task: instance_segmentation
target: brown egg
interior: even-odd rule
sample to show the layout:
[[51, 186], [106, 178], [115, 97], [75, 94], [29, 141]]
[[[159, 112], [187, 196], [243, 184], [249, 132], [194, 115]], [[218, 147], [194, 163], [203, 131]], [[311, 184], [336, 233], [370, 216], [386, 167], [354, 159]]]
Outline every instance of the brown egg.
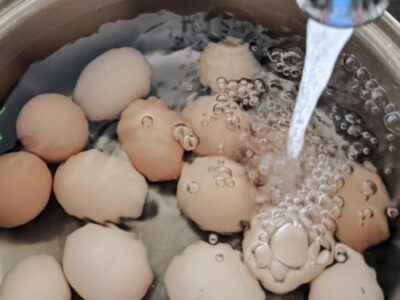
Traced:
[[85, 145], [89, 134], [88, 127], [88, 123], [83, 112], [79, 106], [73, 103], [71, 99], [62, 95], [56, 94], [42, 94], [29, 101], [22, 109], [17, 120], [16, 126], [18, 137], [26, 148], [48, 161], [56, 162], [65, 160], [72, 155], [80, 151]]
[[358, 164], [351, 164], [352, 174], [343, 173], [344, 185], [337, 194], [344, 200], [344, 205], [342, 209], [340, 217], [336, 220], [337, 226], [336, 237], [342, 242], [361, 252], [370, 246], [378, 244], [389, 237], [389, 232], [387, 218], [385, 214], [385, 209], [389, 203], [389, 196], [385, 186], [379, 176], [379, 175]]
[[174, 258], [167, 269], [164, 279], [170, 300], [185, 300], [194, 299], [217, 300], [227, 299], [232, 300], [264, 300], [267, 298], [258, 283], [251, 275], [241, 259], [241, 252], [234, 250], [227, 244], [223, 244], [211, 245], [201, 241], [187, 247], [182, 253]]
[[182, 113], [183, 118], [190, 124], [200, 141], [198, 146], [196, 147], [195, 152], [202, 156], [212, 156], [219, 155], [229, 157], [244, 148], [242, 140], [244, 129], [249, 126], [247, 114], [233, 101], [221, 102], [216, 100], [216, 96], [204, 96], [193, 101], [189, 101], [186, 107]]
[[94, 121], [109, 120], [117, 118], [124, 108], [132, 101], [143, 97], [149, 93], [151, 82], [151, 68], [145, 57], [138, 51], [132, 48], [123, 47], [118, 49], [112, 49], [99, 56], [87, 65], [81, 74], [75, 88], [73, 97], [76, 102], [81, 106], [89, 120]]
[[254, 206], [252, 195], [254, 187], [247, 179], [244, 168], [240, 165], [226, 158], [220, 157], [197, 157], [192, 164], [185, 163], [182, 169], [182, 173], [178, 183], [177, 197], [179, 206], [187, 216], [195, 222], [201, 229], [223, 233], [229, 233], [241, 231], [241, 221], [250, 221]]
[[0, 156], [0, 227], [15, 227], [27, 223], [33, 219], [44, 209], [48, 202], [51, 190], [52, 182], [52, 176], [47, 166], [41, 159], [34, 155], [26, 152], [16, 152], [7, 154]]
[[259, 64], [258, 63], [249, 49], [249, 43], [244, 43], [240, 38], [227, 37], [225, 40], [219, 43], [209, 43], [200, 56], [197, 66], [201, 82], [206, 86], [210, 86], [214, 92], [218, 92], [219, 88], [218, 87], [217, 80], [219, 77], [223, 77], [228, 80], [238, 80], [242, 78], [252, 78], [253, 74], [258, 70]]
[[63, 273], [62, 269], [58, 263], [52, 256], [46, 255], [35, 255], [27, 258], [18, 263], [6, 276], [0, 288], [0, 300], [21, 300], [25, 299], [34, 300], [71, 300], [71, 292]]
[[54, 179], [54, 191], [57, 199], [66, 212], [79, 218], [87, 217], [97, 222], [101, 223], [108, 221], [119, 222], [120, 217], [138, 218], [141, 215], [147, 192], [147, 184], [145, 178], [138, 172], [134, 169], [129, 161], [123, 158], [110, 156], [97, 150], [92, 150], [83, 152], [71, 157], [63, 164], [58, 168]]
[[139, 300], [143, 298], [153, 279], [153, 276], [147, 256], [145, 247], [141, 242], [131, 237], [129, 233], [121, 230], [115, 227], [105, 227], [89, 223], [68, 236], [65, 247], [63, 261], [64, 271], [68, 281], [81, 297], [87, 300]]
[[189, 126], [184, 122], [178, 113], [170, 110], [166, 107], [163, 101], [154, 97], [152, 97], [147, 100], [138, 100], [130, 104], [123, 112], [118, 126], [117, 133], [123, 149], [127, 154], [130, 160], [137, 170], [143, 174], [151, 181], [159, 181], [177, 179], [181, 171], [184, 149], [190, 151], [194, 149], [198, 143], [198, 139], [193, 133]]
[[384, 300], [384, 295], [377, 281], [375, 271], [367, 265], [362, 255], [358, 253], [349, 247], [343, 244], [337, 244], [336, 249], [340, 247], [348, 259], [343, 263], [337, 263], [323, 272], [312, 282], [308, 300], [380, 300]]

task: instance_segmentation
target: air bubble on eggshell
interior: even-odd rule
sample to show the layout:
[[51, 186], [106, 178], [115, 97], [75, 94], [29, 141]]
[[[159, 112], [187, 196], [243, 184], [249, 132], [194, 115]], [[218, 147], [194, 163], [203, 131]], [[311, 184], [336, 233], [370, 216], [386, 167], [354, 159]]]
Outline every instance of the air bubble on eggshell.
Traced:
[[143, 298], [152, 282], [153, 276], [148, 259], [145, 247], [142, 242], [135, 239], [127, 232], [121, 230], [115, 226], [105, 227], [90, 223], [70, 234], [67, 238], [64, 251], [63, 264], [66, 277], [68, 281], [81, 297], [88, 300], [124, 300], [128, 299], [133, 300], [139, 300]]
[[33, 255], [21, 261], [12, 268], [6, 275], [0, 287], [0, 299], [5, 300], [20, 300], [24, 299], [35, 300], [71, 300], [71, 292], [68, 284], [64, 276], [63, 270], [57, 261], [52, 256], [46, 255]]
[[241, 165], [226, 158], [218, 157], [198, 157], [190, 164], [185, 162], [182, 169], [182, 173], [178, 183], [177, 196], [179, 206], [187, 216], [192, 220], [203, 230], [226, 233], [238, 232], [242, 230], [240, 223], [242, 221], [250, 221], [254, 205], [252, 194], [254, 187], [247, 179], [244, 168]]
[[16, 123], [16, 129], [18, 137], [27, 149], [48, 161], [57, 162], [65, 160], [72, 155], [78, 153], [85, 145], [89, 135], [88, 122], [81, 108], [77, 105], [68, 97], [58, 94], [42, 94], [35, 97], [25, 104], [18, 116]]
[[230, 245], [221, 243], [213, 245], [201, 241], [187, 247], [184, 251], [173, 259], [168, 268], [164, 277], [169, 299], [174, 300], [203, 299], [258, 300], [265, 300], [265, 295], [258, 283], [252, 276], [242, 261], [240, 252], [232, 249]]
[[[373, 245], [376, 245], [389, 237], [389, 232], [388, 223], [385, 211], [390, 202], [390, 197], [384, 184], [378, 174], [371, 169], [355, 163], [351, 163], [352, 173], [350, 174], [343, 172], [344, 186], [339, 190], [338, 194], [344, 201], [344, 205], [341, 211], [340, 217], [336, 220], [337, 227], [336, 236], [340, 241], [350, 246], [354, 249], [360, 252]], [[371, 217], [364, 217], [364, 211]]]
[[[239, 108], [236, 103], [230, 102], [223, 104], [219, 104], [215, 96], [203, 96], [193, 101], [189, 101], [182, 113], [182, 117], [189, 123], [199, 139], [199, 143], [194, 151], [201, 156], [212, 156], [217, 155], [231, 157], [235, 154], [244, 149], [244, 145], [242, 137], [244, 133], [244, 128], [249, 127], [249, 118], [246, 112]], [[229, 123], [229, 115], [223, 113], [223, 108], [232, 103], [237, 108], [231, 111], [232, 115], [239, 124], [232, 128]], [[215, 105], [220, 105], [222, 109], [216, 110]], [[209, 120], [214, 117], [213, 121]]]
[[343, 263], [338, 263], [328, 268], [317, 277], [311, 284], [309, 297], [308, 300], [318, 300], [322, 299], [327, 300], [353, 300], [357, 299], [370, 300], [384, 300], [384, 295], [382, 290], [378, 284], [375, 271], [367, 265], [362, 255], [344, 244], [336, 244], [347, 252], [347, 260]]
[[249, 49], [249, 44], [242, 41], [240, 38], [228, 37], [225, 40], [219, 43], [209, 43], [200, 56], [197, 66], [200, 79], [203, 85], [211, 87], [214, 92], [218, 92], [219, 90], [217, 80], [219, 77], [223, 77], [229, 80], [238, 80], [242, 78], [252, 78], [253, 74], [257, 71], [260, 66]]
[[137, 171], [133, 167], [129, 161], [120, 157], [112, 157], [97, 150], [89, 150], [78, 154], [69, 158], [65, 163], [58, 167], [54, 180], [54, 190], [57, 200], [68, 214], [81, 218], [87, 217], [97, 222], [102, 223], [106, 221], [110, 221], [118, 223], [121, 217], [136, 218], [141, 215], [147, 192], [147, 184], [145, 178]]
[[85, 67], [80, 75], [73, 94], [74, 101], [81, 106], [89, 120], [93, 121], [110, 120], [115, 119], [129, 103], [145, 96], [149, 93], [151, 84], [151, 67], [142, 53], [135, 49], [126, 47], [112, 49], [98, 56]]
[[52, 176], [46, 164], [40, 158], [33, 154], [26, 152], [14, 152], [0, 156], [0, 227], [10, 228], [25, 224], [35, 218], [46, 206], [49, 200], [52, 184]]
[[[151, 181], [160, 181], [177, 179], [180, 175], [184, 150], [181, 145], [179, 138], [174, 137], [177, 124], [186, 124], [188, 132], [192, 133], [190, 126], [188, 126], [177, 112], [169, 110], [165, 105], [163, 101], [154, 97], [145, 100], [137, 100], [130, 104], [123, 112], [117, 130], [118, 136], [123, 149], [136, 169]], [[184, 143], [184, 135], [181, 142]]]

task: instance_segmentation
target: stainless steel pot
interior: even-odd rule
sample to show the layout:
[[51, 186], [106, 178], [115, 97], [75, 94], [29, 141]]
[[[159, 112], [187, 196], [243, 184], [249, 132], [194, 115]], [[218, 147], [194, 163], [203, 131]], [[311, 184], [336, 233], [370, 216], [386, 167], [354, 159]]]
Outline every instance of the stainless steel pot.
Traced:
[[[122, 19], [130, 19], [141, 13], [166, 9], [179, 13], [186, 14], [202, 11], [217, 13], [223, 11], [233, 11], [240, 18], [261, 24], [268, 28], [271, 37], [298, 34], [304, 35], [306, 18], [297, 7], [294, 0], [205, 0], [201, 1], [183, 0], [6, 0], [0, 0], [0, 107], [4, 104], [8, 96], [30, 64], [46, 57], [64, 45], [94, 32], [101, 24]], [[387, 13], [374, 23], [357, 29], [346, 51], [356, 54], [360, 61], [379, 81], [393, 101], [400, 107], [400, 25]], [[65, 236], [80, 225], [79, 221], [67, 217], [54, 200], [42, 215], [30, 225], [10, 230], [0, 230], [0, 280], [6, 271], [18, 260], [29, 253], [51, 253], [60, 259]], [[378, 271], [379, 280], [389, 298], [400, 299], [400, 295], [395, 296], [395, 289], [400, 283], [400, 234], [397, 222], [392, 223], [392, 239], [366, 252], [367, 260], [375, 265]], [[162, 196], [169, 201], [157, 202], [161, 196], [158, 188], [151, 192], [154, 201], [163, 205], [158, 210], [170, 212], [161, 216], [160, 223], [178, 219], [168, 233], [156, 233], [152, 236], [153, 240], [166, 235], [170, 238], [170, 246], [161, 255], [150, 249], [150, 255], [155, 266], [162, 273], [166, 266], [157, 262], [159, 258], [171, 257], [182, 250], [184, 245], [202, 237], [200, 232], [192, 233], [190, 226], [180, 215], [172, 196]], [[388, 182], [390, 191], [394, 199], [400, 196], [400, 167], [392, 178], [399, 178]], [[145, 299], [166, 299], [165, 291], [153, 289]], [[281, 299], [306, 299], [305, 293], [297, 292]], [[184, 228], [179, 239], [174, 238], [174, 231], [178, 228]], [[148, 240], [146, 245], [155, 247], [152, 241]], [[150, 206], [148, 213], [152, 213]]]

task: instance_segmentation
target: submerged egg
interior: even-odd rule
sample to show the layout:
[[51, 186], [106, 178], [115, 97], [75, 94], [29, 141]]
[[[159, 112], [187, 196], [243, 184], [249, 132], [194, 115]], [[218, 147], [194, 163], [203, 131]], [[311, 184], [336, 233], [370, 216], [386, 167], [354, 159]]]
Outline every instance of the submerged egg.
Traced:
[[70, 234], [67, 238], [64, 251], [63, 264], [66, 277], [71, 286], [78, 292], [80, 296], [87, 300], [139, 300], [143, 298], [153, 279], [153, 275], [148, 260], [145, 247], [141, 242], [131, 237], [128, 233], [113, 227], [104, 227], [90, 223]]
[[201, 241], [189, 246], [179, 255], [174, 258], [167, 269], [164, 279], [168, 293], [169, 299], [174, 300], [203, 299], [208, 300], [219, 300], [223, 299], [236, 300], [265, 300], [265, 295], [258, 283], [251, 275], [242, 261], [240, 252], [231, 248], [228, 244], [223, 244], [211, 245]]
[[33, 152], [48, 161], [57, 162], [62, 161], [74, 154], [79, 152], [85, 145], [89, 134], [88, 123], [82, 109], [69, 98], [65, 96], [57, 94], [43, 94], [35, 97], [26, 104], [24, 106], [19, 114], [16, 125], [17, 134], [22, 143], [29, 151]]
[[33, 255], [21, 261], [9, 272], [7, 274], [0, 287], [0, 300], [23, 300], [27, 299], [32, 300], [71, 300], [71, 292], [63, 273], [62, 269], [58, 263], [52, 256], [46, 255]]
[[25, 152], [6, 153], [0, 157], [0, 227], [15, 227], [27, 223], [33, 219], [44, 209], [48, 202], [50, 195], [52, 183], [52, 176], [46, 164], [39, 158], [33, 154]]
[[318, 300], [322, 299], [327, 300], [383, 300], [384, 296], [382, 290], [378, 284], [375, 271], [367, 265], [362, 255], [344, 244], [337, 244], [337, 247], [340, 247], [346, 251], [347, 255], [347, 260], [343, 263], [337, 263], [323, 272], [312, 282], [308, 300]]
[[179, 206], [187, 216], [195, 222], [201, 229], [223, 233], [228, 233], [241, 231], [241, 221], [250, 221], [254, 205], [252, 194], [254, 187], [247, 179], [244, 168], [241, 165], [223, 157], [197, 157], [192, 164], [185, 163], [182, 169], [182, 173], [178, 183], [177, 197]]
[[214, 92], [218, 92], [220, 90], [218, 86], [217, 80], [219, 77], [223, 77], [228, 80], [238, 80], [242, 78], [251, 78], [260, 66], [249, 49], [248, 43], [244, 43], [240, 38], [227, 37], [226, 40], [219, 43], [209, 43], [200, 56], [197, 66], [201, 82], [205, 85], [211, 87]]
[[202, 156], [220, 155], [230, 157], [245, 147], [244, 146], [241, 138], [244, 132], [244, 128], [249, 127], [248, 117], [244, 111], [233, 101], [223, 102], [217, 101], [217, 96], [205, 96], [199, 98], [194, 101], [189, 101], [182, 114], [183, 118], [191, 125], [194, 131], [198, 135], [200, 142], [194, 151]]
[[389, 231], [387, 218], [385, 213], [385, 209], [389, 204], [390, 199], [386, 188], [378, 174], [358, 164], [352, 164], [350, 168], [354, 171], [350, 174], [346, 173], [343, 174], [344, 184], [338, 194], [344, 201], [344, 205], [341, 211], [340, 217], [336, 220], [337, 226], [336, 237], [342, 242], [361, 252], [370, 246], [378, 244], [389, 237]]
[[145, 57], [138, 51], [132, 48], [123, 47], [118, 49], [112, 49], [100, 55], [87, 65], [81, 73], [74, 91], [73, 99], [81, 106], [89, 120], [94, 121], [109, 120], [117, 118], [122, 111], [131, 101], [142, 98], [149, 93], [151, 83], [150, 79], [151, 75], [151, 68]]
[[184, 150], [192, 150], [197, 146], [198, 138], [194, 134], [189, 126], [185, 123], [177, 112], [169, 110], [165, 105], [163, 101], [151, 96], [148, 100], [138, 100], [130, 104], [123, 112], [118, 126], [117, 133], [123, 149], [127, 154], [130, 160], [137, 170], [143, 174], [151, 181], [160, 181], [177, 179], [181, 173], [182, 161]]
[[71, 157], [63, 164], [58, 168], [54, 179], [54, 191], [58, 201], [67, 213], [75, 216], [81, 218], [87, 217], [97, 222], [101, 223], [108, 221], [119, 222], [120, 217], [138, 218], [142, 213], [143, 207], [147, 191], [147, 184], [145, 178], [133, 168], [129, 161], [123, 158], [117, 157], [112, 157], [96, 150], [89, 150]]

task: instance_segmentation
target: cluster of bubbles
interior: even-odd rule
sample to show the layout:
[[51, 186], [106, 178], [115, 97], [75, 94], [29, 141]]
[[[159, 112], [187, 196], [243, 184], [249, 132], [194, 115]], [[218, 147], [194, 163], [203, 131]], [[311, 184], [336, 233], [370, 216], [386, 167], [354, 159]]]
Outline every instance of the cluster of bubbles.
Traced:
[[286, 50], [278, 48], [268, 51], [268, 56], [270, 60], [274, 65], [274, 70], [278, 73], [280, 73], [289, 78], [296, 79], [300, 78], [302, 73], [304, 62], [304, 58], [305, 54], [304, 54], [303, 50], [298, 47], [294, 47]]
[[223, 158], [219, 158], [216, 166], [211, 166], [207, 169], [212, 173], [213, 180], [214, 179], [217, 186], [220, 187], [227, 187], [232, 188], [235, 186], [235, 182], [232, 175], [232, 171], [230, 167], [225, 163], [225, 159]]
[[179, 123], [174, 126], [173, 131], [173, 136], [181, 145], [184, 150], [189, 151], [193, 151], [199, 143], [199, 138], [194, 133], [189, 125], [185, 123]]

